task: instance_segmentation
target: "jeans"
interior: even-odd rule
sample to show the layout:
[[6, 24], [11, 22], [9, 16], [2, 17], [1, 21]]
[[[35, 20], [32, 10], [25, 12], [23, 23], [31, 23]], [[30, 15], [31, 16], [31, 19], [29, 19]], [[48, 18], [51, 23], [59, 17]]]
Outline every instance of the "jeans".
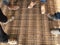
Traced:
[[60, 12], [55, 13], [54, 15], [56, 19], [60, 19]]
[[9, 2], [11, 1], [7, 0], [2, 0], [3, 4], [8, 5], [9, 5]]
[[43, 3], [45, 3], [47, 1], [45, 0], [39, 0]]

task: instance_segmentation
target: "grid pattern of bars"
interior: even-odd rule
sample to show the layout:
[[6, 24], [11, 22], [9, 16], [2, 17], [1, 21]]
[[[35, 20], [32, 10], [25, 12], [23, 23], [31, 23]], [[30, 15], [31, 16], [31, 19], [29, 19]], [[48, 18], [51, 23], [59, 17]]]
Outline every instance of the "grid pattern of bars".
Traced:
[[[28, 0], [18, 0], [18, 3], [20, 7], [20, 9], [16, 11], [12, 11], [8, 10], [8, 9], [5, 5], [1, 4], [2, 9], [3, 11], [7, 16], [9, 19], [13, 14], [15, 17], [15, 19], [11, 22], [6, 25], [2, 25], [5, 30], [4, 31], [9, 34], [16, 34], [15, 37], [17, 35], [18, 40], [18, 44], [16, 45], [54, 45], [54, 42], [51, 34], [50, 31], [49, 21], [46, 14], [45, 15], [41, 15], [40, 12], [41, 12], [40, 9], [40, 3], [37, 4], [34, 8], [30, 9], [27, 8], [28, 4], [29, 6], [30, 1]], [[0, 45], [10, 45], [7, 43], [8, 44], [4, 43], [0, 43]], [[38, 1], [40, 0], [36, 0]]]

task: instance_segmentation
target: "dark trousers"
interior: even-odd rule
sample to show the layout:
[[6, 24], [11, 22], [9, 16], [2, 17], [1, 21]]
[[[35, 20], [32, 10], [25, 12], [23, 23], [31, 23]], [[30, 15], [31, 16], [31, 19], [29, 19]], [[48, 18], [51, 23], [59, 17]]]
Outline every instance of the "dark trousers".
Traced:
[[1, 9], [0, 10], [0, 22], [7, 22], [8, 18], [4, 15]]
[[3, 30], [0, 24], [0, 42], [8, 42], [8, 38], [10, 38], [8, 36]]
[[48, 0], [40, 0], [40, 2], [44, 3]]
[[60, 12], [58, 12], [54, 14], [54, 16], [56, 19], [60, 19]]
[[[0, 24], [0, 42], [8, 42], [8, 36], [3, 30]], [[0, 11], [0, 22], [7, 22], [8, 19], [7, 18], [2, 12], [1, 8]]]
[[2, 0], [3, 4], [8, 5], [9, 5], [9, 2], [11, 1], [7, 0]]

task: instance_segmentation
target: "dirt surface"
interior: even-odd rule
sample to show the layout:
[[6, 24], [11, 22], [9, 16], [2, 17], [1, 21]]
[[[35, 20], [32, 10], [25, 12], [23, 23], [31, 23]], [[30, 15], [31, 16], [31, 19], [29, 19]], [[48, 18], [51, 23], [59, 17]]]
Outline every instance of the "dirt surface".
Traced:
[[[16, 11], [12, 11], [7, 8], [7, 6], [6, 6], [1, 3], [0, 6], [1, 6], [1, 8], [4, 14], [9, 18], [13, 15], [15, 18], [12, 22], [9, 22], [8, 24], [5, 25], [2, 25], [3, 28], [4, 30], [7, 34], [17, 34], [15, 35], [17, 38], [18, 41], [17, 41], [19, 43], [15, 45], [55, 45], [55, 41], [54, 41], [55, 39], [54, 39], [54, 35], [51, 34], [51, 32], [50, 32], [50, 28], [53, 28], [54, 26], [58, 26], [58, 23], [56, 21], [51, 21], [48, 19], [47, 14], [45, 14], [43, 15], [41, 14], [41, 8], [40, 7], [41, 7], [41, 3], [40, 2], [37, 3], [37, 5], [33, 7], [32, 9], [29, 9], [27, 8], [30, 2], [30, 0], [18, 0], [18, 2], [17, 2], [20, 7], [20, 8], [17, 10]], [[47, 3], [46, 3], [46, 12], [49, 13], [53, 14], [56, 11], [54, 10], [54, 4], [52, 0], [47, 1]], [[0, 43], [0, 45], [11, 45], [7, 43]], [[39, 1], [39, 0], [36, 1]], [[16, 35], [17, 35], [17, 36]]]

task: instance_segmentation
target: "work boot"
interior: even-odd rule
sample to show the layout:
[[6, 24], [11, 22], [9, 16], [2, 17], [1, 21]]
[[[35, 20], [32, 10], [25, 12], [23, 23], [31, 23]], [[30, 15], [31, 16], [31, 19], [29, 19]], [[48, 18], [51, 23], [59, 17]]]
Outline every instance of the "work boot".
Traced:
[[16, 34], [10, 34], [10, 36], [8, 40], [8, 43], [11, 44], [17, 44], [17, 38]]

